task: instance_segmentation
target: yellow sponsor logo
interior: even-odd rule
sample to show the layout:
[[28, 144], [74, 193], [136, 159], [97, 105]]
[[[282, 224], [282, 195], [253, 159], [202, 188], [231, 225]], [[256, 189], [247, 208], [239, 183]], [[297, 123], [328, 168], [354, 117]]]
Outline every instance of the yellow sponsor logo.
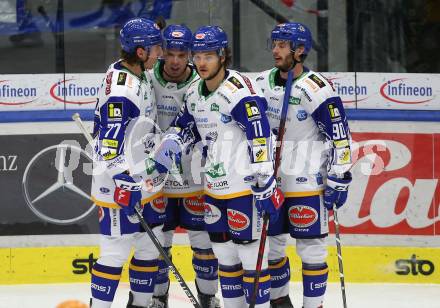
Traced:
[[334, 141], [334, 144], [336, 148], [344, 148], [349, 146], [349, 141], [347, 139], [343, 139], [345, 140]]
[[116, 148], [118, 147], [118, 142], [117, 140], [109, 139], [103, 139], [102, 144], [104, 146], [106, 146]]
[[266, 145], [266, 138], [257, 138], [253, 139], [253, 145], [257, 146]]

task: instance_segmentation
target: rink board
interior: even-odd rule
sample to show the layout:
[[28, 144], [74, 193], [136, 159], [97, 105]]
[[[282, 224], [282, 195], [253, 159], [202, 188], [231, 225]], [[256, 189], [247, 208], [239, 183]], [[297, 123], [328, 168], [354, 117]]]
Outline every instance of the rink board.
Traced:
[[[440, 248], [385, 247], [367, 247], [345, 246], [343, 250], [343, 258], [346, 281], [368, 283], [380, 282], [411, 283], [440, 283]], [[0, 248], [0, 284], [68, 283], [90, 281], [90, 269], [99, 254], [99, 247], [79, 246], [75, 247], [50, 247], [28, 248]], [[190, 281], [195, 279], [191, 263], [192, 253], [190, 247], [185, 245], [178, 245], [173, 248], [173, 259], [184, 278]], [[292, 281], [301, 281], [301, 265], [300, 260], [296, 255], [293, 247], [288, 247], [288, 254], [290, 258], [292, 277]], [[334, 282], [339, 281], [338, 264], [335, 247], [330, 247], [328, 261], [330, 270], [329, 275], [329, 281]], [[127, 263], [121, 280], [127, 282]]]

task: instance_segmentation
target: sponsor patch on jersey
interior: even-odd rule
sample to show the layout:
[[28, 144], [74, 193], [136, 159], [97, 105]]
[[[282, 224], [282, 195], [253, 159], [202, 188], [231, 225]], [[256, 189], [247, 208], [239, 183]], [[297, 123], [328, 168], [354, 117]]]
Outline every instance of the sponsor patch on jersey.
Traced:
[[112, 103], [108, 103], [107, 107], [108, 113], [107, 111], [108, 119], [108, 120], [113, 121], [120, 120], [122, 119], [123, 111], [123, 103], [121, 102], [110, 102]]
[[190, 105], [190, 109], [191, 111], [195, 111], [196, 104], [195, 103], [191, 103]]
[[216, 164], [212, 164], [206, 172], [207, 175], [213, 179], [214, 179], [222, 177], [226, 175], [226, 171], [223, 163], [220, 163]]
[[304, 110], [299, 110], [298, 109], [297, 114], [296, 116], [299, 121], [301, 121], [306, 120], [308, 116], [306, 111]]
[[212, 111], [219, 111], [219, 105], [215, 103], [212, 103], [210, 109]]
[[346, 148], [337, 148], [336, 150], [336, 154], [337, 160], [336, 164], [340, 165], [347, 164], [351, 163], [351, 152], [349, 147], [344, 147]]
[[321, 88], [325, 87], [325, 85], [324, 81], [314, 74], [311, 74], [308, 78], [310, 79], [317, 85]]
[[228, 224], [230, 228], [234, 231], [238, 231], [237, 232], [245, 230], [250, 224], [250, 220], [248, 216], [244, 213], [236, 210], [230, 209], [228, 209], [227, 212], [228, 220]]
[[241, 75], [241, 76], [245, 82], [245, 83], [250, 91], [250, 93], [254, 95], [255, 94], [256, 94], [255, 90], [254, 90], [251, 82], [249, 78], [245, 76]]
[[118, 140], [110, 139], [103, 139], [102, 141], [102, 145], [107, 147], [111, 147], [116, 148], [118, 147]]
[[150, 202], [151, 208], [156, 212], [161, 214], [165, 213], [166, 205], [163, 197], [158, 197]]
[[154, 173], [153, 172], [155, 171], [155, 163], [153, 159], [149, 158], [148, 157], [145, 161], [145, 170], [149, 176], [150, 175]]
[[189, 212], [190, 214], [198, 216], [204, 216], [205, 210], [204, 199], [205, 198], [197, 196], [193, 196], [195, 197], [188, 197], [183, 199], [183, 203], [185, 210]]
[[259, 119], [261, 118], [261, 114], [257, 103], [256, 101], [249, 101], [245, 103], [245, 107], [248, 120], [252, 120]]
[[266, 144], [266, 138], [254, 138], [252, 142], [254, 146], [265, 146]]
[[101, 156], [102, 156], [104, 160], [110, 160], [116, 157], [117, 155], [117, 150], [113, 148], [103, 147], [101, 149]]
[[290, 96], [289, 99], [289, 100], [288, 104], [293, 105], [299, 105], [301, 100], [300, 98]]
[[243, 86], [240, 82], [236, 77], [233, 76], [227, 79], [230, 83], [232, 83], [236, 88], [240, 89], [244, 87]]
[[228, 115], [222, 114], [221, 117], [221, 121], [226, 124], [232, 121], [232, 117]]
[[215, 206], [211, 204], [207, 203], [205, 203], [204, 206], [204, 219], [206, 224], [213, 224], [220, 220], [221, 216], [221, 211]]
[[256, 78], [256, 81], [259, 81], [264, 80], [264, 76], [260, 76]]
[[106, 83], [105, 94], [108, 95], [109, 95], [111, 91], [111, 87], [112, 81], [113, 71], [110, 71], [106, 77]]
[[100, 189], [99, 189], [101, 193], [105, 194], [109, 194], [110, 190], [109, 188], [105, 187], [100, 187]]
[[212, 182], [208, 182], [207, 180], [207, 185], [206, 185], [208, 189], [217, 190], [224, 190], [229, 188], [229, 184], [227, 180], [223, 180], [225, 181]]
[[328, 104], [327, 109], [328, 107], [329, 114], [332, 122], [335, 121], [340, 121], [341, 119], [341, 117], [339, 109], [333, 104]]
[[303, 184], [307, 183], [308, 179], [305, 177], [297, 177], [296, 179], [296, 183], [299, 184]]
[[117, 81], [117, 85], [125, 85], [127, 77], [127, 73], [123, 72], [119, 72], [119, 73]]
[[318, 213], [313, 207], [300, 205], [301, 206], [295, 206], [290, 208], [288, 214], [289, 220], [291, 224], [295, 227], [300, 228], [305, 228], [309, 227], [315, 223], [318, 219]]
[[256, 163], [264, 162], [268, 161], [268, 154], [267, 147], [265, 146], [253, 146], [252, 150], [253, 154], [253, 162]]
[[344, 140], [336, 140], [335, 139], [334, 144], [336, 148], [348, 147], [349, 145], [349, 141], [346, 139], [342, 139]]

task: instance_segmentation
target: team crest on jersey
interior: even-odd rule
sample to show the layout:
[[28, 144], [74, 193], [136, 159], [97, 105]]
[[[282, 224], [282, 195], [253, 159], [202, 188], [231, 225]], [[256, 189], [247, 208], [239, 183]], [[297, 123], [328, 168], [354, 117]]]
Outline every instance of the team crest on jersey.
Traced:
[[310, 79], [317, 85], [321, 88], [325, 87], [325, 85], [324, 81], [319, 78], [319, 77], [314, 74], [311, 74], [308, 78]]
[[240, 82], [236, 77], [233, 76], [227, 79], [227, 80], [232, 83], [235, 87], [239, 89], [243, 88], [243, 86]]
[[245, 103], [246, 112], [248, 120], [252, 120], [259, 119], [261, 118], [261, 114], [257, 103], [256, 101], [249, 101]]
[[219, 105], [215, 103], [212, 103], [211, 106], [210, 110], [213, 111], [219, 111]]
[[125, 85], [125, 84], [127, 77], [127, 73], [123, 72], [120, 72], [118, 76], [117, 83], [117, 85]]
[[123, 111], [123, 103], [121, 102], [110, 102], [112, 103], [108, 103], [107, 107], [108, 111], [107, 113], [109, 122], [110, 121], [115, 121], [120, 120], [122, 119]]

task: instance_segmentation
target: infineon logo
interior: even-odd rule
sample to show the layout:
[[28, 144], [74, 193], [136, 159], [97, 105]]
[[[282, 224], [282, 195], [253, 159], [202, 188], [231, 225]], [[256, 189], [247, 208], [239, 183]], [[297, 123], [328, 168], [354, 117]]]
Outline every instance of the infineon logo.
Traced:
[[[351, 103], [363, 101], [369, 98], [368, 93], [368, 87], [365, 85], [354, 85], [353, 81], [348, 78], [339, 77], [329, 78], [328, 79], [333, 85], [335, 91], [337, 95], [341, 97], [343, 103]], [[348, 97], [352, 97], [355, 95], [356, 99], [343, 99], [348, 96]]]
[[382, 84], [380, 88], [380, 94], [386, 99], [392, 102], [403, 104], [419, 104], [428, 102], [433, 100], [433, 91], [431, 86], [421, 85], [417, 84], [421, 81], [417, 82], [415, 79], [403, 78], [399, 78], [397, 79], [389, 80]]
[[[96, 103], [96, 97], [98, 93], [99, 87], [95, 87], [81, 86], [70, 81], [74, 80], [73, 78], [57, 82], [50, 87], [50, 96], [56, 100], [64, 103], [71, 104], [76, 104], [80, 105], [87, 104], [92, 104]], [[92, 99], [74, 100], [70, 100], [73, 98], [78, 98], [90, 97]]]
[[37, 93], [37, 89], [33, 87], [16, 87], [10, 84], [11, 80], [0, 80], [0, 105], [11, 105], [9, 106], [24, 105], [30, 103], [36, 100]]

